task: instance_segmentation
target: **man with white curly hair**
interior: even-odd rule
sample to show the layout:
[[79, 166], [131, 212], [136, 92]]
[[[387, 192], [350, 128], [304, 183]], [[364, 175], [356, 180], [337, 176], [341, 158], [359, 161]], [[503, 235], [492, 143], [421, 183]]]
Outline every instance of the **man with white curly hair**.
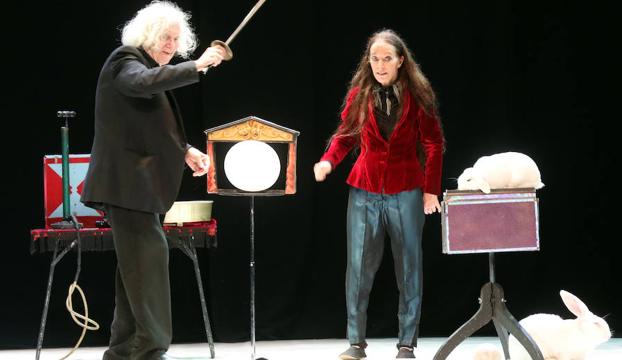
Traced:
[[96, 91], [94, 139], [89, 167], [81, 200], [87, 205], [104, 211], [111, 226], [117, 259], [115, 305], [109, 348], [104, 352], [103, 360], [153, 360], [170, 358], [165, 354], [172, 340], [172, 332], [168, 259], [168, 245], [159, 219], [172, 205], [179, 191], [185, 162], [192, 170], [195, 177], [205, 175], [209, 166], [209, 157], [187, 143], [180, 111], [171, 90], [198, 82], [200, 78], [199, 72], [213, 66], [218, 66], [226, 54], [225, 49], [219, 46], [208, 47], [199, 58], [169, 65], [174, 55], [187, 59], [197, 46], [197, 40], [189, 21], [190, 15], [171, 2], [153, 1], [138, 12], [122, 29], [122, 45], [112, 52], [101, 69]]

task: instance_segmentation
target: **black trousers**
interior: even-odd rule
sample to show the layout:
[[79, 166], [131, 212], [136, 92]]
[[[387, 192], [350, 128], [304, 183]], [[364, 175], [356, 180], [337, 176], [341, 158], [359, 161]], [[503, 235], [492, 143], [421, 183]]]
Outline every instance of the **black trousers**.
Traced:
[[115, 285], [115, 307], [109, 347], [104, 354], [103, 360], [150, 360], [159, 358], [168, 348], [172, 339], [172, 330], [169, 273], [168, 265], [169, 259], [169, 249], [158, 214], [143, 212], [107, 205], [105, 209], [112, 230], [117, 262]]

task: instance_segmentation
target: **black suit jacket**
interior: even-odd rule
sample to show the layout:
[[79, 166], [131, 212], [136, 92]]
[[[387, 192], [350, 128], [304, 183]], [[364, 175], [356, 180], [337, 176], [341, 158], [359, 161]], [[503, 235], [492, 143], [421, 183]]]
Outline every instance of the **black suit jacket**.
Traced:
[[96, 90], [94, 139], [89, 166], [81, 199], [86, 205], [97, 208], [105, 203], [129, 209], [164, 214], [171, 206], [178, 194], [184, 167], [184, 158], [187, 145], [181, 116], [171, 90], [200, 80], [193, 60], [174, 65], [159, 66], [144, 50], [122, 45], [111, 53], [102, 68]]

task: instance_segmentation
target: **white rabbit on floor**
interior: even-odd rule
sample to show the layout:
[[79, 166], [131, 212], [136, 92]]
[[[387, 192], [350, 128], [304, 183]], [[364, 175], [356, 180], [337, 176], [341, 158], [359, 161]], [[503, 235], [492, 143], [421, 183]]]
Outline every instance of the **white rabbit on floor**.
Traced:
[[[567, 308], [575, 315], [577, 319], [563, 319], [557, 315], [540, 313], [528, 316], [519, 322], [522, 327], [530, 336], [539, 348], [545, 360], [585, 360], [588, 354], [598, 346], [610, 339], [611, 333], [608, 325], [604, 319], [590, 312], [587, 306], [576, 296], [562, 289], [559, 294]], [[510, 360], [531, 360], [530, 356], [520, 343], [511, 335], [509, 341]], [[477, 351], [474, 357], [475, 360], [481, 360], [488, 359], [490, 355], [485, 351]]]
[[[602, 318], [593, 314], [579, 298], [567, 291], [561, 290], [560, 295], [567, 308], [575, 315], [577, 319], [564, 319], [554, 314], [536, 314], [528, 316], [519, 322], [539, 347], [544, 359], [569, 360], [584, 360], [589, 352], [593, 350], [599, 345], [610, 339], [611, 333], [607, 322]], [[530, 360], [531, 358], [517, 340], [511, 335], [509, 342], [510, 359], [515, 360]]]
[[465, 169], [462, 174], [458, 177], [458, 190], [479, 190], [489, 194], [491, 189], [520, 188], [531, 188], [540, 189], [545, 185], [541, 182], [540, 172], [535, 162], [528, 156], [524, 154], [516, 152], [505, 152], [488, 156], [484, 156], [479, 158], [472, 167]]

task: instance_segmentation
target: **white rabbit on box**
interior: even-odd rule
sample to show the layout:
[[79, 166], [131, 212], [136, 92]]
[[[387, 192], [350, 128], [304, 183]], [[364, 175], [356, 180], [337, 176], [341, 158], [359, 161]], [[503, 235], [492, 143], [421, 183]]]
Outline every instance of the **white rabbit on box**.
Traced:
[[[594, 350], [599, 345], [610, 339], [611, 333], [608, 325], [604, 319], [593, 314], [579, 298], [567, 291], [561, 290], [560, 295], [565, 305], [578, 318], [574, 319], [564, 319], [554, 314], [536, 314], [528, 316], [519, 322], [525, 330], [539, 347], [544, 359], [569, 360], [584, 360], [590, 351]], [[511, 360], [531, 360], [531, 358], [518, 341], [512, 335], [509, 339], [509, 351]]]
[[544, 185], [541, 181], [540, 171], [534, 161], [528, 156], [524, 154], [516, 152], [505, 152], [488, 156], [484, 156], [479, 158], [472, 167], [465, 169], [462, 174], [458, 177], [458, 190], [479, 190], [489, 194], [491, 189], [520, 188], [530, 188], [541, 189]]

